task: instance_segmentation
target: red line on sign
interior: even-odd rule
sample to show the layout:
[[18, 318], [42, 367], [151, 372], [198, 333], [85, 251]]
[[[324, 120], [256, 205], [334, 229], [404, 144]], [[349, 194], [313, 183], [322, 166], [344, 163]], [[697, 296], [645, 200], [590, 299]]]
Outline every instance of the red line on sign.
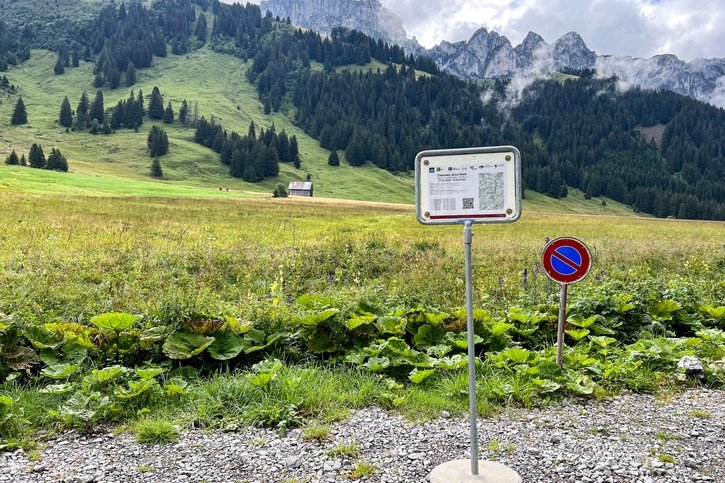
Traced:
[[466, 215], [432, 215], [428, 218], [433, 219], [464, 219], [487, 218], [504, 218], [508, 215], [501, 213], [503, 214], [488, 214]]
[[556, 251], [552, 252], [552, 257], [556, 257], [558, 259], [563, 263], [564, 263], [577, 270], [581, 269], [582, 267], [581, 265], [568, 258]]

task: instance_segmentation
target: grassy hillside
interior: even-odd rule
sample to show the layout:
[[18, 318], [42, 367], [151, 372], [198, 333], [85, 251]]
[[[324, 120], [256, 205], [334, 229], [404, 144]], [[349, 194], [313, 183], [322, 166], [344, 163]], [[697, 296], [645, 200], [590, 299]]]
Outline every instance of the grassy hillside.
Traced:
[[[320, 196], [377, 201], [411, 202], [413, 198], [413, 182], [411, 177], [397, 176], [372, 167], [352, 168], [344, 165], [336, 170], [327, 166], [328, 151], [293, 125], [285, 114], [265, 115], [254, 88], [246, 80], [247, 65], [237, 58], [202, 49], [187, 56], [172, 56], [162, 59], [155, 59], [153, 67], [139, 72], [135, 90], [142, 89], [147, 96], [156, 85], [177, 110], [184, 98], [192, 105], [198, 101], [200, 115], [217, 119], [225, 128], [245, 133], [251, 121], [265, 129], [274, 123], [278, 130], [284, 129], [298, 137], [302, 162], [301, 171], [282, 163], [279, 179], [252, 185], [229, 177], [227, 167], [221, 164], [216, 153], [193, 142], [193, 130], [185, 128], [178, 122], [165, 127], [170, 139], [170, 154], [161, 158], [167, 183], [270, 193], [275, 183], [304, 178], [309, 172], [315, 182], [316, 193]], [[34, 51], [31, 60], [7, 73], [10, 82], [20, 86], [20, 93], [27, 107], [29, 122], [26, 126], [10, 126], [9, 121], [16, 97], [4, 94], [0, 106], [0, 156], [4, 157], [12, 150], [27, 153], [32, 142], [40, 142], [48, 152], [52, 146], [59, 148], [69, 159], [72, 173], [114, 176], [134, 180], [148, 180], [150, 159], [146, 151], [146, 136], [152, 124], [148, 119], [138, 133], [122, 129], [115, 134], [94, 136], [87, 133], [68, 133], [56, 122], [63, 95], [68, 95], [74, 109], [83, 90], [92, 98], [95, 92], [90, 84], [93, 64], [83, 62], [78, 69], [68, 69], [62, 77], [51, 74], [56, 55], [46, 51]], [[115, 105], [117, 101], [128, 97], [129, 89], [124, 87], [114, 90], [103, 89], [106, 108]]]
[[[232, 196], [269, 195], [276, 183], [305, 178], [309, 172], [314, 180], [316, 196], [342, 199], [410, 203], [414, 202], [414, 181], [412, 175], [395, 175], [371, 166], [352, 168], [343, 160], [341, 167], [333, 168], [326, 165], [329, 152], [293, 124], [290, 111], [265, 115], [255, 89], [246, 79], [247, 64], [236, 58], [204, 48], [188, 55], [155, 59], [153, 68], [139, 71], [135, 92], [141, 89], [147, 96], [156, 85], [177, 111], [184, 98], [192, 107], [198, 102], [199, 114], [209, 118], [213, 117], [227, 129], [245, 133], [253, 120], [258, 127], [274, 126], [298, 137], [302, 161], [301, 170], [281, 162], [279, 178], [256, 184], [247, 183], [229, 176], [227, 167], [221, 164], [216, 153], [193, 142], [194, 131], [176, 123], [164, 126], [170, 138], [170, 153], [161, 158], [165, 179], [160, 181], [149, 178], [150, 159], [146, 151], [146, 136], [152, 124], [148, 118], [138, 133], [122, 129], [115, 134], [93, 136], [85, 132], [66, 132], [57, 122], [61, 100], [67, 94], [74, 109], [83, 90], [93, 99], [96, 90], [90, 85], [93, 65], [86, 62], [58, 77], [51, 73], [56, 55], [47, 51], [33, 51], [32, 59], [7, 73], [10, 82], [20, 86], [19, 94], [27, 105], [29, 124], [22, 126], [10, 126], [9, 121], [17, 97], [2, 93], [0, 100], [0, 157], [4, 158], [13, 148], [18, 154], [27, 153], [32, 143], [39, 142], [47, 152], [53, 147], [59, 148], [69, 159], [71, 172], [66, 175], [0, 167], [3, 189], [16, 192], [44, 193], [48, 192], [99, 195], [227, 197]], [[524, 204], [526, 210], [565, 213], [631, 215], [631, 209], [609, 200], [603, 207], [600, 200], [586, 200], [573, 189], [570, 198], [558, 201], [529, 191]], [[127, 99], [130, 89], [124, 87], [115, 90], [103, 89], [106, 108], [114, 106], [119, 99]]]

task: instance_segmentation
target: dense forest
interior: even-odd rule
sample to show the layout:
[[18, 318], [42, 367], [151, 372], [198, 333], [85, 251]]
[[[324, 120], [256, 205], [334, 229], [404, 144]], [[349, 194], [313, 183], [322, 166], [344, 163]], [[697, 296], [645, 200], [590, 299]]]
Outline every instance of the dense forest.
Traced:
[[[605, 196], [660, 217], [725, 219], [725, 111], [676, 94], [635, 89], [618, 93], [615, 79], [596, 79], [593, 72], [580, 72], [577, 79], [566, 81], [542, 80], [532, 84], [513, 108], [506, 96], [508, 82], [473, 83], [442, 73], [430, 58], [406, 55], [402, 48], [347, 29], [335, 29], [329, 37], [293, 27], [287, 19], [274, 18], [255, 5], [227, 5], [216, 0], [160, 0], [147, 5], [138, 2], [94, 4], [93, 18], [54, 18], [52, 22], [26, 21], [25, 26], [13, 22], [22, 16], [11, 8], [5, 22], [0, 21], [0, 70], [28, 59], [30, 48], [47, 47], [59, 54], [54, 73], [60, 75], [83, 59], [95, 63], [94, 76], [88, 87], [129, 87], [135, 83], [136, 70], [151, 66], [154, 57], [185, 54], [206, 45], [249, 62], [248, 80], [254, 84], [265, 112], [286, 111], [302, 129], [329, 150], [343, 152], [350, 165], [372, 164], [394, 172], [411, 171], [416, 153], [424, 149], [505, 144], [514, 144], [522, 151], [524, 187], [556, 198], [567, 196], [569, 188], [579, 188], [587, 198]], [[220, 153], [222, 162], [230, 166], [230, 174], [252, 181], [276, 175], [275, 161], [300, 163], [294, 156], [281, 156], [278, 140], [258, 142], [260, 137], [227, 132], [215, 122], [197, 122], [197, 141]], [[80, 120], [87, 128], [94, 118], [103, 117], [110, 129], [139, 127], [143, 117], [133, 96], [112, 109]], [[642, 134], [642, 128], [657, 126], [664, 132], [657, 144]], [[37, 32], [54, 32], [54, 39], [40, 38]], [[376, 64], [374, 69], [348, 68]]]

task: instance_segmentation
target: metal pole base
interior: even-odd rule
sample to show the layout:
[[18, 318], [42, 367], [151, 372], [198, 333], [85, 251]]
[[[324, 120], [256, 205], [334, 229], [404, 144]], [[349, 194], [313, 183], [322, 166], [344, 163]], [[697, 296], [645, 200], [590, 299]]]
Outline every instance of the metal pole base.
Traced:
[[430, 475], [430, 483], [522, 483], [521, 477], [513, 470], [500, 463], [488, 461], [479, 461], [478, 465], [480, 473], [475, 476], [471, 474], [471, 460], [467, 459], [462, 459], [444, 463], [434, 468]]

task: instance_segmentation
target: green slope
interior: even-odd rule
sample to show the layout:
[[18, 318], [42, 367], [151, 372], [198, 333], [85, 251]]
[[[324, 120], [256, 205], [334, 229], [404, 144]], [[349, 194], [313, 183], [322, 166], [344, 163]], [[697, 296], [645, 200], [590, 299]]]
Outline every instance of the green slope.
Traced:
[[[147, 96], [156, 85], [165, 96], [165, 102], [171, 101], [176, 110], [185, 98], [192, 106], [198, 101], [199, 114], [209, 118], [214, 117], [227, 129], [245, 133], [251, 121], [266, 129], [274, 123], [278, 130], [284, 129], [298, 138], [302, 162], [301, 170], [282, 162], [278, 179], [252, 184], [229, 177], [227, 167], [221, 164], [216, 153], [193, 142], [193, 129], [187, 129], [177, 122], [165, 127], [170, 139], [170, 153], [160, 159], [168, 182], [208, 188], [215, 187], [270, 193], [276, 183], [305, 178], [308, 173], [312, 175], [317, 195], [336, 198], [397, 202], [413, 202], [413, 179], [409, 176], [396, 176], [371, 166], [353, 169], [345, 165], [335, 169], [327, 166], [328, 151], [321, 148], [318, 143], [293, 125], [289, 117], [282, 112], [265, 116], [254, 87], [247, 82], [245, 75], [248, 65], [233, 57], [213, 52], [205, 48], [185, 56], [171, 56], [155, 60], [152, 68], [139, 71], [135, 90], [142, 89]], [[33, 51], [32, 59], [7, 73], [10, 82], [18, 85], [28, 111], [29, 125], [11, 126], [9, 122], [16, 97], [4, 93], [0, 105], [0, 156], [4, 157], [12, 150], [27, 153], [32, 142], [40, 142], [47, 152], [52, 147], [59, 148], [69, 159], [72, 173], [98, 174], [138, 180], [148, 180], [150, 159], [146, 152], [146, 137], [152, 123], [147, 119], [138, 134], [125, 129], [108, 136], [67, 132], [56, 123], [62, 97], [67, 94], [74, 108], [83, 89], [93, 98], [95, 91], [91, 85], [93, 64], [86, 63], [59, 76], [51, 74], [56, 55], [46, 51]], [[115, 105], [117, 101], [128, 97], [129, 89], [124, 87], [115, 90], [103, 89], [106, 108]]]
[[[11, 150], [27, 154], [31, 143], [39, 142], [48, 153], [52, 147], [59, 148], [69, 158], [71, 173], [61, 174], [0, 166], [0, 188], [15, 192], [99, 195], [224, 197], [231, 196], [268, 196], [276, 183], [305, 178], [309, 172], [315, 184], [315, 196], [343, 199], [405, 203], [412, 204], [414, 200], [414, 181], [412, 175], [394, 175], [370, 165], [352, 168], [344, 160], [337, 169], [326, 165], [329, 152], [293, 124], [291, 111], [265, 115], [255, 89], [246, 79], [247, 64], [236, 58], [204, 48], [188, 55], [154, 59], [154, 67], [138, 71], [138, 83], [132, 87], [137, 93], [140, 88], [147, 96], [156, 85], [177, 110], [184, 98], [193, 106], [198, 101], [199, 114], [217, 120], [227, 129], [245, 133], [253, 120], [258, 127], [274, 126], [298, 137], [302, 162], [301, 170], [281, 162], [279, 178], [256, 184], [247, 183], [229, 176], [227, 167], [221, 164], [216, 153], [193, 142], [194, 129], [187, 129], [177, 122], [164, 126], [170, 138], [170, 153], [161, 158], [165, 180], [155, 180], [149, 177], [150, 159], [146, 151], [146, 136], [153, 123], [147, 119], [138, 133], [124, 129], [107, 136], [68, 132], [56, 123], [62, 96], [68, 96], [74, 109], [83, 90], [93, 99], [96, 90], [90, 85], [93, 65], [86, 62], [58, 77], [51, 73], [57, 56], [49, 51], [33, 51], [32, 59], [6, 73], [11, 82], [18, 85], [28, 111], [29, 125], [12, 126], [8, 123], [17, 97], [0, 93], [0, 156], [3, 160]], [[631, 215], [633, 210], [609, 200], [603, 207], [600, 200], [584, 200], [582, 194], [572, 189], [569, 199], [555, 200], [529, 191], [523, 206], [527, 210], [544, 212]], [[124, 87], [115, 90], [103, 89], [106, 108], [114, 106], [118, 100], [127, 98], [130, 90]]]

